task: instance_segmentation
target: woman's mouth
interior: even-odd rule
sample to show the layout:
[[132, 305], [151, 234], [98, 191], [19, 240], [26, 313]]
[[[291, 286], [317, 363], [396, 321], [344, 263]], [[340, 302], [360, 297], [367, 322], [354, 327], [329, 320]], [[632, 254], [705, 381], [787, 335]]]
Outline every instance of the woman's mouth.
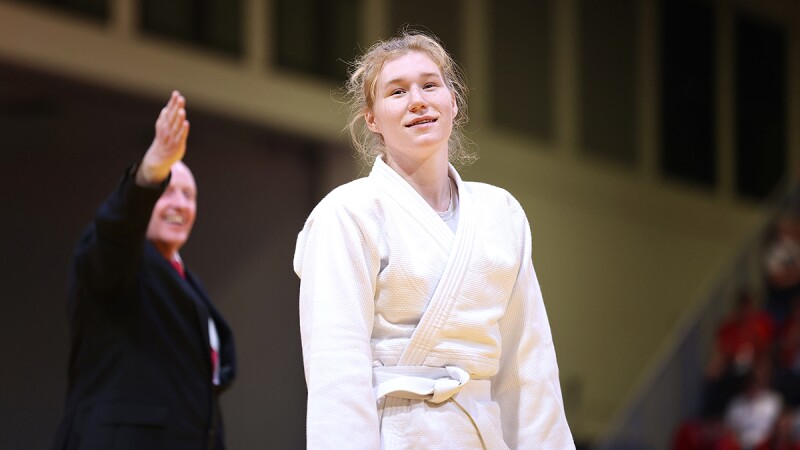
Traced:
[[408, 127], [413, 127], [418, 125], [422, 125], [436, 122], [436, 119], [430, 118], [422, 118], [424, 119], [419, 119], [412, 122], [405, 126]]

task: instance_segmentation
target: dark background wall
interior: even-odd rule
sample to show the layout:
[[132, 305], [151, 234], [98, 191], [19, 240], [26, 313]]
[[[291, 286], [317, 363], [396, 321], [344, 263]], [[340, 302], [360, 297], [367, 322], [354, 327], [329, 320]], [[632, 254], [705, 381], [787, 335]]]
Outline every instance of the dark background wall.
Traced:
[[[65, 388], [69, 337], [65, 314], [65, 293], [68, 267], [74, 243], [99, 204], [115, 186], [126, 167], [141, 157], [152, 139], [154, 122], [169, 93], [158, 99], [149, 99], [84, 85], [13, 66], [1, 66], [0, 71], [0, 204], [3, 212], [0, 222], [0, 318], [0, 340], [3, 344], [0, 372], [0, 449], [47, 449], [60, 418]], [[198, 217], [192, 237], [182, 253], [187, 265], [202, 278], [212, 297], [235, 331], [241, 375], [222, 400], [231, 448], [304, 448], [305, 385], [303, 375], [296, 304], [298, 281], [291, 264], [295, 238], [319, 193], [317, 167], [330, 151], [324, 144], [224, 118], [195, 107], [189, 97], [187, 106], [191, 127], [186, 160], [196, 175], [199, 190]]]

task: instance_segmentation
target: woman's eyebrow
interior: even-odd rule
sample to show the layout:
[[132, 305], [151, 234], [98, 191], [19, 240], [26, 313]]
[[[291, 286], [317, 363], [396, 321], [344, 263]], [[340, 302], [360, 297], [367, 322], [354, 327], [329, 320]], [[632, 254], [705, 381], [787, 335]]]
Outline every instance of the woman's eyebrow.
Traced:
[[[401, 84], [407, 79], [404, 77], [397, 77], [386, 82], [384, 85]], [[419, 78], [424, 78], [437, 77], [441, 76], [437, 73], [433, 72], [425, 72], [420, 74], [419, 73]]]

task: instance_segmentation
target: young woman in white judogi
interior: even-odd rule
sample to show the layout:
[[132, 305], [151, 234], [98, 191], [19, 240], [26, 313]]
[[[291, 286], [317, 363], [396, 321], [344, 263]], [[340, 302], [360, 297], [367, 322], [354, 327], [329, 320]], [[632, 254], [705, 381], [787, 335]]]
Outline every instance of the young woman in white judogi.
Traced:
[[350, 128], [356, 147], [375, 161], [369, 175], [334, 189], [313, 210], [298, 237], [293, 267], [301, 280], [299, 308], [303, 354], [308, 393], [307, 446], [312, 449], [575, 449], [566, 421], [550, 329], [531, 257], [531, 236], [528, 221], [518, 202], [505, 190], [486, 184], [463, 181], [450, 162], [470, 160], [459, 129], [465, 122], [464, 86], [453, 60], [433, 37], [406, 31], [398, 37], [376, 44], [356, 62], [348, 86], [353, 111]]

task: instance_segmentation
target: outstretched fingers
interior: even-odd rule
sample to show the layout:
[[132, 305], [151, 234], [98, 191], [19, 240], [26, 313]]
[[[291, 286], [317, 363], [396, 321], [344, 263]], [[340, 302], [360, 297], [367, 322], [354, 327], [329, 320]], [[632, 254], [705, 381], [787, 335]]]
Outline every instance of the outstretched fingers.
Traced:
[[174, 92], [169, 102], [173, 103], [170, 110], [169, 119], [169, 125], [171, 126], [173, 134], [176, 135], [180, 134], [181, 128], [186, 118], [185, 103], [185, 98], [177, 92]]
[[173, 91], [167, 104], [161, 111], [155, 123], [155, 137], [150, 147], [144, 156], [139, 173], [142, 181], [148, 183], [161, 181], [168, 175], [172, 164], [182, 159], [185, 153], [189, 129], [189, 122], [186, 117], [185, 98], [177, 91]]
[[156, 123], [156, 138], [159, 144], [169, 147], [181, 144], [185, 139], [188, 123], [186, 119], [185, 98], [179, 92], [174, 91], [168, 103], [162, 110]]

